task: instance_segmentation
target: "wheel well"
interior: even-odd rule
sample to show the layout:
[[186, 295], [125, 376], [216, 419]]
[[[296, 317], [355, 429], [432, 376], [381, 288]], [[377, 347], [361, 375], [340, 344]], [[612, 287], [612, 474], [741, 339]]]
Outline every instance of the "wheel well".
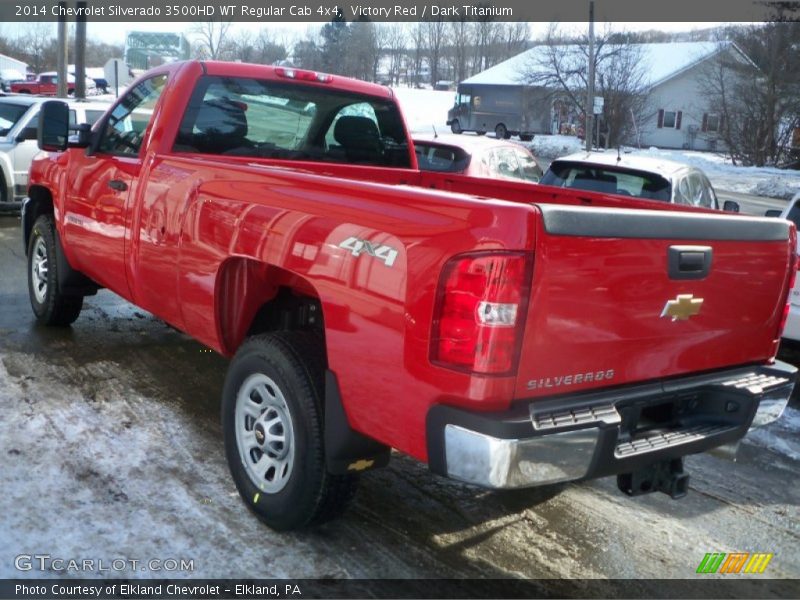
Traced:
[[225, 353], [233, 354], [247, 337], [258, 334], [277, 331], [316, 330], [324, 336], [323, 311], [319, 296], [314, 287], [303, 277], [279, 267], [268, 265], [251, 259], [235, 258], [227, 261], [220, 271], [217, 281], [217, 310], [220, 338]]
[[25, 207], [23, 229], [23, 237], [26, 251], [31, 230], [34, 224], [39, 217], [44, 214], [54, 214], [54, 209], [52, 196], [49, 190], [41, 186], [30, 186], [28, 195], [29, 200]]
[[247, 332], [247, 337], [258, 334], [275, 331], [313, 330], [318, 330], [324, 334], [323, 316], [319, 299], [299, 293], [288, 287], [280, 287], [274, 297], [259, 308], [253, 319]]

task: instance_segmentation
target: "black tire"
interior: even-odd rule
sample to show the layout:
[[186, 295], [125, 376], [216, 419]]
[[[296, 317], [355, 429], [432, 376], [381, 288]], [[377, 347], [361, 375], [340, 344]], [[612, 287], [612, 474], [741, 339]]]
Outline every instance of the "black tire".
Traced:
[[[224, 385], [222, 401], [222, 423], [226, 458], [237, 489], [247, 506], [268, 526], [279, 531], [293, 530], [320, 524], [341, 514], [355, 493], [358, 475], [334, 476], [327, 471], [324, 450], [323, 406], [324, 390], [324, 354], [322, 337], [312, 332], [282, 332], [253, 336], [242, 345], [231, 362]], [[278, 434], [291, 441], [280, 446], [280, 452], [289, 452], [291, 463], [284, 476], [271, 467], [260, 479], [256, 473], [258, 465], [265, 456], [265, 462], [287, 459], [272, 455], [264, 431], [272, 432], [274, 425], [266, 425], [258, 419], [267, 420], [272, 410], [271, 424], [275, 422], [275, 406], [269, 403], [277, 403], [280, 410]], [[263, 409], [256, 418], [246, 411], [244, 405], [255, 405], [254, 395]], [[245, 436], [250, 439], [249, 451], [243, 448], [248, 445]], [[261, 385], [269, 389], [262, 392], [257, 390]], [[268, 399], [262, 395], [267, 391], [272, 394]]]
[[[34, 314], [40, 323], [50, 326], [68, 326], [78, 318], [83, 305], [83, 296], [65, 295], [59, 291], [59, 277], [56, 253], [55, 226], [51, 215], [45, 214], [38, 218], [32, 228], [28, 245], [27, 270], [29, 297]], [[42, 276], [42, 266], [45, 272]]]
[[506, 127], [502, 122], [496, 126], [495, 131], [495, 135], [497, 139], [509, 139], [510, 135]]
[[451, 132], [454, 134], [461, 134], [463, 130], [462, 129], [458, 120], [456, 119], [451, 122]]
[[5, 178], [1, 171], [0, 174], [0, 204], [4, 203], [8, 201], [8, 193]]

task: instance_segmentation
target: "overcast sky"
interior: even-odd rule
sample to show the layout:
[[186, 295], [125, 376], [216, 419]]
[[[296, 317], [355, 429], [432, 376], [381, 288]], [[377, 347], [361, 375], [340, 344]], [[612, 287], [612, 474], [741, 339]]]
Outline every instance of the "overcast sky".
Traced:
[[[191, 23], [143, 22], [88, 22], [87, 35], [90, 40], [122, 44], [128, 31], [176, 32], [183, 31], [188, 33]], [[232, 33], [244, 29], [255, 32], [266, 28], [278, 33], [282, 31], [292, 37], [296, 36], [303, 37], [308, 29], [316, 30], [325, 23], [296, 23], [276, 22], [270, 23], [256, 22], [240, 23], [232, 23]], [[634, 23], [612, 23], [614, 30], [638, 31], [652, 29], [673, 32], [707, 28], [724, 24], [719, 22], [709, 23], [665, 23], [659, 22], [653, 23], [638, 22]], [[30, 24], [24, 23], [0, 23], [0, 35], [11, 37], [24, 33]], [[531, 31], [534, 37], [545, 33], [548, 23], [530, 23]], [[566, 29], [586, 30], [587, 23], [564, 23]], [[53, 30], [53, 36], [56, 31], [56, 23], [49, 23]], [[597, 30], [602, 30], [604, 23], [596, 23]]]

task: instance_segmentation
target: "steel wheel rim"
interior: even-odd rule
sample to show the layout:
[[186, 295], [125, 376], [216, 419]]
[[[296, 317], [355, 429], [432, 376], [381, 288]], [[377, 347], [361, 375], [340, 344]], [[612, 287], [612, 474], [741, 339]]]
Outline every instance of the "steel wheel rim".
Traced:
[[282, 490], [288, 482], [293, 470], [295, 451], [293, 426], [287, 402], [281, 390], [273, 380], [264, 374], [258, 373], [247, 378], [241, 386], [237, 395], [235, 414], [235, 432], [240, 458], [250, 480], [260, 491], [273, 494]]
[[47, 288], [48, 262], [47, 249], [45, 241], [42, 237], [38, 237], [32, 252], [31, 263], [31, 278], [34, 296], [39, 304], [44, 304], [47, 293]]

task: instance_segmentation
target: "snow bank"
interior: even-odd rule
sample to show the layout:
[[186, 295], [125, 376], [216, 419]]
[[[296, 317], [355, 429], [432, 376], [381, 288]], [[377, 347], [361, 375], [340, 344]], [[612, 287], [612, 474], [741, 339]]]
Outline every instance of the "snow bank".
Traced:
[[800, 460], [800, 410], [788, 406], [781, 418], [769, 426], [755, 429], [747, 434], [745, 442], [785, 456], [793, 460]]

